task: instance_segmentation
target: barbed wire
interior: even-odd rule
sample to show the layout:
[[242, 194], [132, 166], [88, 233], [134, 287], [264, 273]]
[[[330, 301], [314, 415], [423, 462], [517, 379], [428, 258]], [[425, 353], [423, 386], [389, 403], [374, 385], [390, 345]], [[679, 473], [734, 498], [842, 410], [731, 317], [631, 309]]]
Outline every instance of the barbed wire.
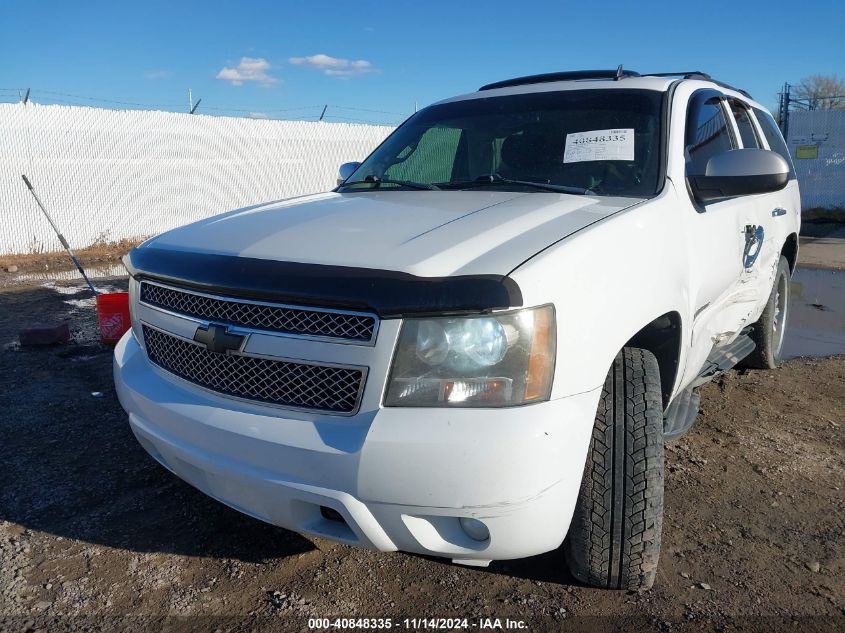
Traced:
[[[395, 125], [409, 116], [410, 112], [401, 112], [341, 105], [332, 103], [268, 109], [257, 106], [252, 108], [209, 105], [202, 105], [200, 113], [223, 116], [228, 114], [245, 115], [249, 118], [276, 120], [330, 120], [379, 125]], [[176, 103], [147, 103], [99, 97], [35, 88], [20, 88], [0, 87], [0, 103], [20, 103], [28, 90], [28, 101], [45, 105], [65, 105], [87, 107], [100, 107], [111, 109], [133, 108], [148, 110], [159, 110], [171, 112], [186, 112], [188, 104]], [[338, 110], [351, 113], [358, 112], [385, 116], [378, 119], [333, 114], [327, 114], [325, 110]], [[270, 116], [288, 113], [303, 113], [289, 118]], [[315, 114], [305, 114], [312, 110]]]

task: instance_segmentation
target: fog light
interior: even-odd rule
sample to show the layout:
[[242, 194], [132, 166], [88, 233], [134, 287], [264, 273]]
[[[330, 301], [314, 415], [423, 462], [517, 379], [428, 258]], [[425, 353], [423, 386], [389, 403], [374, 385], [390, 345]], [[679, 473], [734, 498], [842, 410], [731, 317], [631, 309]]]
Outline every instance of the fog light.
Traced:
[[461, 517], [459, 521], [462, 528], [467, 535], [474, 540], [479, 541], [485, 541], [489, 539], [489, 530], [484, 523], [477, 519], [465, 517]]

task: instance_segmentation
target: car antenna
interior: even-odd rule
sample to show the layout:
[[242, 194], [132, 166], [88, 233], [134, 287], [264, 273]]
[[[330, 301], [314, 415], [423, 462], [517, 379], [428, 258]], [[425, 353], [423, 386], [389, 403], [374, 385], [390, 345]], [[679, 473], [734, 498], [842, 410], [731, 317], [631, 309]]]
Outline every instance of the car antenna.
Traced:
[[614, 80], [614, 81], [618, 81], [622, 77], [623, 71], [623, 65], [619, 64], [616, 70], [616, 74]]

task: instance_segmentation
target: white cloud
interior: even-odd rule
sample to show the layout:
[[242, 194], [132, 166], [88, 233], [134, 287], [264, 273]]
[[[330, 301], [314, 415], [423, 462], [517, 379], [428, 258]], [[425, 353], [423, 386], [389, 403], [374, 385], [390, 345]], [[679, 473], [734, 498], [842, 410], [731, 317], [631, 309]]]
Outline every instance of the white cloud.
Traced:
[[163, 69], [154, 70], [148, 71], [144, 73], [145, 77], [150, 80], [157, 80], [166, 79], [171, 76], [171, 71]]
[[341, 58], [336, 58], [322, 53], [309, 56], [301, 57], [293, 57], [289, 58], [289, 63], [296, 65], [300, 65], [316, 69], [322, 71], [324, 75], [345, 77], [373, 72], [376, 70], [369, 61], [363, 60], [352, 60]]
[[248, 116], [253, 119], [269, 119], [269, 117], [266, 113], [262, 112], [250, 112]]
[[219, 71], [215, 78], [230, 82], [234, 85], [241, 85], [245, 82], [255, 82], [264, 86], [269, 86], [278, 83], [279, 80], [271, 76], [267, 72], [271, 67], [270, 63], [262, 58], [258, 58], [242, 57], [237, 67], [225, 67]]

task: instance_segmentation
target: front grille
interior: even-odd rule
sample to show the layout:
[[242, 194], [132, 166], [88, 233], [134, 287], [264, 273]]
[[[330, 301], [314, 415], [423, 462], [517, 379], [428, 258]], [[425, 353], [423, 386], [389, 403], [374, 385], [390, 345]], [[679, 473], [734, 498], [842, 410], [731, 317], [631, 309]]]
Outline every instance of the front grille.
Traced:
[[180, 290], [147, 282], [141, 282], [140, 302], [204, 320], [270, 331], [370, 343], [375, 333], [376, 319], [370, 315], [319, 310], [218, 298], [189, 291]]
[[163, 369], [193, 383], [223, 394], [261, 402], [293, 407], [339, 413], [351, 413], [356, 410], [365, 378], [363, 370], [292, 362], [247, 356], [226, 354], [209, 351], [206, 347], [168, 334], [144, 324], [143, 333], [149, 359]]

